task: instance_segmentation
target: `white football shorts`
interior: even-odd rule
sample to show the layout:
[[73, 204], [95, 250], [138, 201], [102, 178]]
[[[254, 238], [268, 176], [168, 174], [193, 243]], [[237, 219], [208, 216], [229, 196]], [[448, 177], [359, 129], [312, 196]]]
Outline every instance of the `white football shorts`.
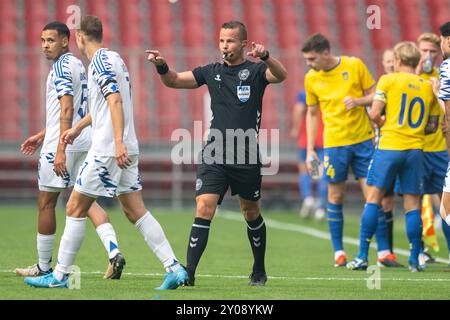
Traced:
[[99, 196], [112, 197], [119, 195], [142, 190], [142, 186], [138, 168], [138, 155], [130, 155], [131, 164], [128, 168], [124, 169], [119, 168], [114, 157], [108, 156], [99, 156], [89, 152], [87, 156], [79, 170], [74, 189], [78, 192], [91, 197], [95, 198]]
[[56, 153], [41, 153], [38, 165], [38, 185], [40, 191], [53, 192], [60, 192], [64, 189], [74, 186], [77, 175], [80, 167], [87, 155], [87, 152], [66, 152], [66, 165], [68, 174], [69, 175], [63, 178], [56, 175], [54, 171], [54, 161]]

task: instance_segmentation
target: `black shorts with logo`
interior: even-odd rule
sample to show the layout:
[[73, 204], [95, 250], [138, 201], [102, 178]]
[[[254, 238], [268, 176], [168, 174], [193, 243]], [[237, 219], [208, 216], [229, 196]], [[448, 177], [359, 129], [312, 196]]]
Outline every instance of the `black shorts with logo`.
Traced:
[[200, 163], [197, 169], [196, 190], [196, 196], [204, 194], [216, 194], [221, 195], [217, 203], [220, 205], [227, 190], [230, 186], [232, 196], [237, 194], [245, 200], [256, 201], [260, 199], [261, 195], [261, 167], [257, 166], [239, 167], [221, 164], [210, 164]]

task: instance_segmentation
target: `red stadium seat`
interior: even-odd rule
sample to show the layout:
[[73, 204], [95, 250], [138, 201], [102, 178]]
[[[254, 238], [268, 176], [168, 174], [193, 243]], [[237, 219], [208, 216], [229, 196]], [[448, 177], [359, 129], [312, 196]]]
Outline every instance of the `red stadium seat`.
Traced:
[[[151, 26], [148, 32], [151, 36], [151, 42], [154, 48], [171, 48], [174, 44], [173, 16], [170, 8], [171, 4], [167, 1], [149, 1], [149, 16], [148, 16]], [[153, 26], [159, 26], [157, 27], [151, 27]]]
[[279, 47], [293, 49], [300, 47], [300, 41], [298, 21], [295, 5], [295, 2], [290, 0], [288, 1], [278, 1], [274, 0], [275, 16], [275, 20], [277, 24]]
[[105, 47], [109, 47], [111, 43], [112, 38], [112, 34], [111, 27], [113, 23], [112, 19], [114, 19], [111, 15], [110, 0], [96, 0], [94, 1], [86, 1], [86, 14], [98, 16], [101, 20], [103, 25], [103, 42]]
[[215, 32], [214, 34], [217, 35], [219, 34], [221, 25], [226, 22], [235, 19], [235, 15], [233, 7], [233, 4], [229, 1], [217, 0], [213, 0], [212, 3], [212, 9], [213, 21]]
[[120, 27], [120, 35], [121, 45], [125, 47], [134, 48], [138, 48], [142, 45], [143, 35], [142, 37], [141, 18], [141, 13], [139, 5], [139, 0], [121, 0], [118, 7], [120, 14], [119, 13]]
[[305, 12], [305, 17], [308, 29], [308, 34], [318, 33], [319, 32], [331, 39], [330, 27], [331, 25], [330, 20], [330, 16], [327, 5], [325, 0], [303, 0], [304, 4]]
[[[397, 9], [400, 28], [401, 38], [403, 40], [416, 41], [417, 37], [423, 32], [422, 27], [422, 17], [420, 12], [420, 8], [418, 0], [396, 0]], [[410, 23], [413, 21], [415, 23]]]
[[428, 9], [428, 13], [429, 21], [431, 27], [431, 31], [435, 33], [439, 33], [439, 27], [444, 23], [448, 21], [450, 16], [450, 3], [446, 0], [426, 0], [426, 5]]
[[47, 2], [46, 0], [25, 0], [25, 14], [26, 36], [26, 45], [34, 47], [40, 47], [41, 43], [41, 31], [44, 26], [48, 23]]

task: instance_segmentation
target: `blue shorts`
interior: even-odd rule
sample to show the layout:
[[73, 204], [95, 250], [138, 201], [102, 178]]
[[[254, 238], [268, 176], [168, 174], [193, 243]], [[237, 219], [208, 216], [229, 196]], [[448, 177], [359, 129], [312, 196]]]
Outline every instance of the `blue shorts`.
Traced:
[[349, 167], [351, 167], [353, 173], [356, 179], [360, 178], [364, 178], [367, 176], [368, 168], [373, 152], [373, 146], [372, 139], [363, 142], [347, 146], [327, 148], [324, 149], [324, 161], [326, 180], [330, 183], [338, 183], [346, 181], [348, 176]]
[[[299, 148], [298, 151], [298, 156], [299, 162], [304, 163], [306, 162], [307, 149], [305, 148]], [[320, 161], [323, 162], [324, 152], [322, 148], [316, 148], [315, 150], [318, 156]]]
[[440, 152], [424, 152], [424, 194], [432, 194], [441, 193], [444, 183], [447, 171], [449, 159], [447, 151], [442, 151]]
[[385, 190], [391, 187], [397, 176], [398, 180], [396, 184], [396, 192], [403, 194], [407, 194], [418, 195], [423, 194], [424, 158], [423, 153], [421, 149], [399, 151], [391, 150], [383, 150], [377, 149], [374, 154], [369, 171], [367, 179], [367, 184], [372, 185]]

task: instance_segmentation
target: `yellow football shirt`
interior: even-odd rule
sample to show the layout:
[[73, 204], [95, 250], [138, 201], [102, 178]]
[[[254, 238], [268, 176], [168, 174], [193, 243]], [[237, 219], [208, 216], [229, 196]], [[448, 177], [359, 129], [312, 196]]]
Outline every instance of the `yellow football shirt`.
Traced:
[[381, 77], [377, 85], [374, 99], [385, 102], [386, 106], [386, 121], [381, 130], [381, 135], [379, 143], [379, 149], [390, 150], [402, 150], [423, 149], [425, 135], [424, 130], [428, 120], [429, 115], [439, 115], [440, 108], [436, 98], [433, 93], [431, 85], [425, 80], [419, 76], [414, 74], [401, 72], [384, 75]]
[[[436, 132], [425, 136], [425, 142], [423, 150], [425, 152], [437, 152], [446, 151], [447, 147], [444, 135], [442, 131], [442, 124], [444, 117], [445, 113], [441, 109], [440, 111], [439, 124], [438, 128]], [[428, 81], [430, 78], [435, 78], [439, 79], [439, 70], [435, 67], [431, 74], [423, 73], [418, 75]]]
[[309, 70], [305, 77], [306, 104], [310, 106], [318, 104], [320, 108], [324, 125], [324, 148], [350, 145], [362, 142], [371, 139], [374, 135], [365, 107], [361, 105], [348, 111], [343, 101], [346, 96], [357, 98], [364, 96], [364, 90], [370, 89], [375, 83], [370, 73], [364, 63], [359, 58], [342, 56], [338, 65], [331, 70], [323, 71]]

